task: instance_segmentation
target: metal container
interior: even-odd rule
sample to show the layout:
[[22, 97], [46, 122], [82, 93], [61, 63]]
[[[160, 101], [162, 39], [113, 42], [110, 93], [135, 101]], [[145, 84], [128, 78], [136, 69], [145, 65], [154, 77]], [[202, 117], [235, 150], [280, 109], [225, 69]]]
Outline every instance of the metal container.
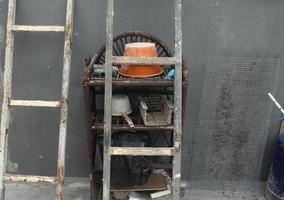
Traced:
[[151, 96], [147, 96], [139, 97], [140, 103], [140, 113], [145, 125], [150, 126], [163, 125], [167, 125], [172, 123], [172, 116], [173, 106], [169, 100], [168, 100], [166, 95], [153, 95]]
[[128, 97], [129, 96], [121, 94], [123, 95], [113, 95], [112, 104], [112, 116], [121, 116], [121, 112], [122, 113], [130, 114], [132, 111], [130, 102]]
[[282, 120], [279, 137], [279, 146], [277, 152], [273, 161], [273, 163], [269, 177], [267, 185], [266, 197], [270, 200], [284, 200], [284, 120]]
[[112, 102], [112, 116], [122, 116], [128, 124], [130, 127], [134, 127], [134, 126], [132, 119], [128, 116], [131, 112], [132, 113], [131, 105], [129, 99], [127, 95], [113, 95]]

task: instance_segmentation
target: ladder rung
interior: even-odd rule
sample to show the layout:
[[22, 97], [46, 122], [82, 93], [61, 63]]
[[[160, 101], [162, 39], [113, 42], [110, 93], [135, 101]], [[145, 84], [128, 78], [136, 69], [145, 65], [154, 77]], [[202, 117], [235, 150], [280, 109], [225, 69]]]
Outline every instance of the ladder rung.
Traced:
[[111, 155], [121, 155], [140, 156], [173, 156], [175, 153], [175, 148], [154, 148], [136, 147], [111, 147]]
[[179, 62], [179, 60], [177, 58], [173, 57], [135, 57], [117, 56], [113, 56], [112, 59], [113, 64], [140, 64], [157, 65], [171, 65], [178, 64]]
[[60, 107], [61, 105], [61, 101], [48, 101], [32, 100], [10, 100], [9, 103], [10, 106], [20, 106], [37, 107]]
[[63, 26], [45, 26], [29, 25], [14, 25], [13, 27], [12, 25], [12, 30], [15, 31], [21, 31], [42, 32], [63, 32], [65, 31], [65, 27]]
[[38, 176], [20, 175], [18, 175], [6, 174], [4, 178], [6, 182], [19, 182], [36, 183], [40, 183], [53, 184], [57, 184], [57, 179], [56, 177]]

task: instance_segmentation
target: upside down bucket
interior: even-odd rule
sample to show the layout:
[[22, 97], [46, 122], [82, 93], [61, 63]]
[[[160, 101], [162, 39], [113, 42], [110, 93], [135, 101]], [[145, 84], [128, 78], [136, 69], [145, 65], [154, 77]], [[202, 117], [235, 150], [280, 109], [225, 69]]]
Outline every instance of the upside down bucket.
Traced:
[[[157, 76], [163, 73], [163, 69], [160, 66], [156, 65], [122, 65], [119, 70], [120, 75], [127, 77], [135, 78], [152, 77]], [[129, 57], [157, 57], [157, 52], [156, 47], [154, 43], [142, 42], [137, 42], [133, 43], [129, 43], [125, 45], [124, 56]]]

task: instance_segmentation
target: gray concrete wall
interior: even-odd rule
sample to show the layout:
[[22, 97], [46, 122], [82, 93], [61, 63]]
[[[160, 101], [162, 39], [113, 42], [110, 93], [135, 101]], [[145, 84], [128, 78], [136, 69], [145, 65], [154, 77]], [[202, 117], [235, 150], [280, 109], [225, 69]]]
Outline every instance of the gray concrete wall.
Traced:
[[[237, 55], [248, 56], [279, 57], [283, 60], [284, 52], [284, 2], [280, 0], [183, 0], [184, 10], [184, 54], [189, 60], [190, 69], [189, 108], [187, 119], [198, 120], [199, 107], [208, 55], [225, 55], [230, 56]], [[105, 11], [106, 5], [104, 0], [78, 0], [75, 6], [75, 16], [73, 50], [70, 92], [70, 105], [67, 148], [67, 176], [87, 176], [88, 172], [87, 152], [83, 110], [83, 98], [81, 81], [83, 73], [82, 67], [84, 58], [92, 54], [104, 43], [105, 27]], [[53, 100], [60, 96], [60, 79], [62, 67], [62, 53], [63, 37], [59, 34], [35, 34], [21, 33], [16, 35], [15, 69], [13, 94], [15, 98], [29, 99], [28, 98]], [[10, 159], [13, 164], [12, 169], [22, 173], [29, 173], [45, 175], [55, 174], [56, 141], [58, 124], [56, 122], [58, 111], [26, 109], [17, 109], [17, 114], [13, 113], [14, 124], [11, 128], [12, 133], [10, 137]], [[171, 16], [173, 12], [171, 0], [118, 0], [116, 6], [115, 33], [131, 30], [139, 30], [148, 32], [158, 36], [172, 47], [173, 43], [173, 20]], [[26, 24], [51, 24], [64, 22], [64, 2], [55, 0], [40, 1], [36, 0], [18, 1], [17, 23]], [[263, 178], [266, 177], [275, 147], [279, 115], [278, 111], [274, 108], [263, 167]], [[284, 94], [280, 87], [284, 82], [283, 76], [284, 70], [282, 62], [277, 97], [283, 104]], [[0, 0], [0, 10], [7, 7]], [[1, 27], [3, 25], [2, 16], [3, 12], [0, 12]], [[28, 123], [24, 123], [24, 119], [28, 119]], [[1, 59], [4, 54], [1, 50]], [[0, 41], [4, 39], [0, 36]]]

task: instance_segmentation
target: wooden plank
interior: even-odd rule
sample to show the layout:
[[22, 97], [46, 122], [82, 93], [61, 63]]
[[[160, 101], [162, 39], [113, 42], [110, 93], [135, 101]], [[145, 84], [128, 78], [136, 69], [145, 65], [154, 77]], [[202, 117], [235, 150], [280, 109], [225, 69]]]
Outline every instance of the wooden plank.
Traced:
[[111, 155], [120, 155], [139, 156], [173, 156], [176, 150], [174, 149], [176, 148], [162, 148], [136, 147], [111, 147]]
[[138, 191], [136, 192], [143, 191], [158, 191], [167, 189], [167, 185], [165, 180], [163, 176], [159, 174], [152, 174], [148, 179], [145, 184], [144, 184], [140, 186], [131, 187], [125, 186], [113, 186], [111, 187], [111, 191], [127, 192], [128, 191]]
[[6, 182], [19, 182], [36, 183], [54, 184], [58, 183], [57, 182], [57, 178], [56, 177], [38, 176], [20, 175], [6, 174], [4, 178]]
[[61, 106], [61, 102], [59, 101], [48, 101], [32, 100], [10, 100], [9, 102], [9, 106], [16, 106], [33, 107], [59, 107]]
[[133, 57], [117, 56], [113, 56], [112, 59], [113, 64], [139, 64], [141, 65], [145, 64], [152, 65], [173, 65], [178, 63], [179, 61], [177, 58], [173, 57]]
[[63, 26], [45, 26], [29, 25], [14, 25], [13, 27], [12, 25], [12, 30], [15, 31], [33, 32], [63, 32], [65, 31], [65, 27]]
[[[112, 68], [108, 67], [105, 70], [105, 86], [104, 109], [104, 145], [103, 168], [103, 200], [110, 200], [110, 187], [111, 165], [111, 156], [110, 152], [111, 142], [111, 125], [112, 119], [111, 115], [112, 111], [111, 109], [112, 99]], [[114, 4], [113, 0], [107, 0], [107, 6], [106, 29], [106, 66], [112, 66], [113, 44], [113, 22], [114, 8]]]

